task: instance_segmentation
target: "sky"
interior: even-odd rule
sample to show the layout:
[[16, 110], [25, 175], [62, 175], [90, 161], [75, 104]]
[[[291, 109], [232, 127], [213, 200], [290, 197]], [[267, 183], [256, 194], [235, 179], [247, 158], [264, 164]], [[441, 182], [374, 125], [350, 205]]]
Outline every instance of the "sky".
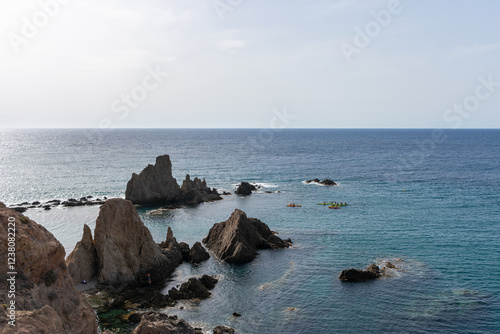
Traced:
[[150, 0], [143, 1], [121, 0], [33, 0], [14, 1], [0, 0], [0, 128], [259, 128], [278, 127], [301, 128], [500, 128], [500, 19], [500, 2], [493, 0], [466, 1], [422, 0], [359, 1], [355, 0]]

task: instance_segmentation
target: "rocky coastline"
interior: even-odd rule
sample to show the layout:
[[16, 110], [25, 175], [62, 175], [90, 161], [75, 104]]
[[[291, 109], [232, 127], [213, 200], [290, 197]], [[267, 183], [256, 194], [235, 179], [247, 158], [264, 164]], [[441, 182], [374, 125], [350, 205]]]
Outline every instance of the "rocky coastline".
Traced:
[[11, 205], [10, 208], [20, 213], [24, 213], [29, 209], [37, 209], [50, 210], [56, 207], [75, 207], [88, 206], [103, 205], [107, 199], [106, 195], [102, 199], [89, 196], [84, 197], [77, 199], [72, 198], [65, 200], [60, 200], [56, 199], [43, 202], [39, 201], [29, 202], [25, 202], [17, 204]]

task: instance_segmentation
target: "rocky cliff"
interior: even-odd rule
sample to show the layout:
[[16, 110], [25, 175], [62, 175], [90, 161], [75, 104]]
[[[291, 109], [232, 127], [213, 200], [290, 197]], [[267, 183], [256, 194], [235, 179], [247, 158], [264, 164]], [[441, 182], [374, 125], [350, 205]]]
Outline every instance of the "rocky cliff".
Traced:
[[276, 236], [264, 222], [254, 218], [248, 218], [243, 211], [236, 209], [232, 214], [228, 220], [215, 224], [210, 230], [208, 235], [203, 241], [207, 246], [217, 257], [226, 262], [238, 264], [250, 262], [257, 256], [257, 249], [273, 249], [290, 247], [292, 243], [290, 240], [283, 240]]
[[134, 173], [127, 185], [126, 194], [126, 198], [135, 204], [146, 205], [165, 205], [171, 207], [186, 205], [193, 205], [205, 202], [218, 200], [222, 199], [215, 188], [213, 189], [207, 187], [205, 180], [201, 180], [197, 178], [191, 180], [188, 174], [181, 187], [177, 183], [176, 179], [172, 177], [172, 165], [168, 155], [164, 155], [156, 158], [156, 165], [149, 165], [138, 175]]
[[[19, 213], [6, 207], [0, 202], [0, 258], [1, 268], [0, 291], [8, 291], [5, 273], [12, 271], [12, 268], [6, 268], [8, 261], [8, 235], [14, 231], [9, 229], [9, 221], [15, 220], [15, 243], [16, 299], [16, 316], [23, 328], [36, 330], [40, 332], [51, 333], [90, 334], [97, 333], [97, 326], [95, 314], [91, 306], [75, 287], [72, 279], [68, 273], [64, 259], [65, 252], [63, 247], [52, 234], [43, 227]], [[3, 326], [0, 333], [13, 333], [11, 326], [6, 324], [3, 316], [0, 322]], [[0, 298], [0, 304], [10, 304], [7, 294], [1, 293]]]

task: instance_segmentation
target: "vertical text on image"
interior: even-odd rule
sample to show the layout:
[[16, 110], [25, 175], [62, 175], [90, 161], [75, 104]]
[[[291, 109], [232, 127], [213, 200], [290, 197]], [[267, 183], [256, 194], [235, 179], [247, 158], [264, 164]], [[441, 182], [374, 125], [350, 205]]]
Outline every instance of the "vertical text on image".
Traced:
[[8, 234], [7, 238], [8, 242], [7, 263], [8, 272], [7, 270], [8, 295], [9, 303], [7, 307], [7, 316], [9, 319], [8, 324], [11, 326], [15, 326], [16, 316], [16, 299], [16, 278], [17, 272], [15, 271], [16, 257], [16, 221], [15, 217], [9, 217], [7, 230]]

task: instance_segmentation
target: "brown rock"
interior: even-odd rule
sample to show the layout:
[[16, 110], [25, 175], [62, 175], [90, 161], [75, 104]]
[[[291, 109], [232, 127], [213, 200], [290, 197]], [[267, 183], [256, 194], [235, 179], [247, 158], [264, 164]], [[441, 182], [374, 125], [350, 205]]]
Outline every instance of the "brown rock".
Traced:
[[236, 331], [232, 328], [225, 326], [223, 326], [219, 325], [213, 329], [213, 334], [234, 334], [235, 332]]
[[[76, 289], [64, 261], [65, 253], [63, 246], [55, 239], [53, 235], [42, 226], [13, 210], [7, 209], [4, 205], [0, 205], [0, 263], [8, 264], [8, 236], [9, 220], [15, 220], [16, 240], [16, 261], [15, 268], [17, 272], [16, 279], [16, 308], [20, 315], [26, 310], [26, 321], [36, 327], [39, 320], [41, 325], [50, 319], [50, 328], [59, 328], [55, 311], [60, 319], [64, 332], [79, 334], [92, 334], [97, 332], [97, 325], [94, 311], [88, 302]], [[7, 291], [6, 280], [2, 278], [0, 282], [0, 291]], [[8, 304], [7, 295], [2, 293], [0, 297], [0, 304]], [[49, 309], [35, 311], [48, 305], [54, 312]], [[10, 270], [1, 270], [4, 274]], [[61, 333], [57, 331], [53, 333]]]
[[89, 226], [85, 224], [81, 241], [77, 243], [74, 249], [66, 259], [66, 264], [68, 268], [68, 272], [76, 284], [83, 281], [89, 281], [98, 274], [97, 257], [97, 253]]
[[283, 240], [276, 236], [264, 222], [254, 218], [248, 218], [243, 211], [236, 209], [232, 214], [229, 219], [223, 222], [215, 224], [210, 230], [208, 235], [203, 241], [207, 246], [217, 257], [226, 262], [238, 264], [250, 262], [257, 256], [257, 249], [274, 249], [290, 247], [292, 242]]
[[43, 334], [47, 333], [62, 334], [66, 333], [63, 327], [62, 321], [59, 315], [52, 307], [46, 305], [41, 308], [33, 311], [20, 311], [16, 312], [16, 326], [14, 327], [7, 325], [0, 331], [0, 334], [10, 334], [14, 333], [19, 334]]
[[99, 269], [98, 283], [102, 285], [113, 286], [137, 285], [143, 283], [145, 275], [150, 273], [153, 283], [161, 282], [170, 275], [182, 260], [182, 256], [177, 242], [172, 242], [168, 250], [163, 250], [154, 241], [149, 231], [144, 225], [131, 201], [120, 199], [110, 199], [102, 206], [96, 222], [95, 239]]

